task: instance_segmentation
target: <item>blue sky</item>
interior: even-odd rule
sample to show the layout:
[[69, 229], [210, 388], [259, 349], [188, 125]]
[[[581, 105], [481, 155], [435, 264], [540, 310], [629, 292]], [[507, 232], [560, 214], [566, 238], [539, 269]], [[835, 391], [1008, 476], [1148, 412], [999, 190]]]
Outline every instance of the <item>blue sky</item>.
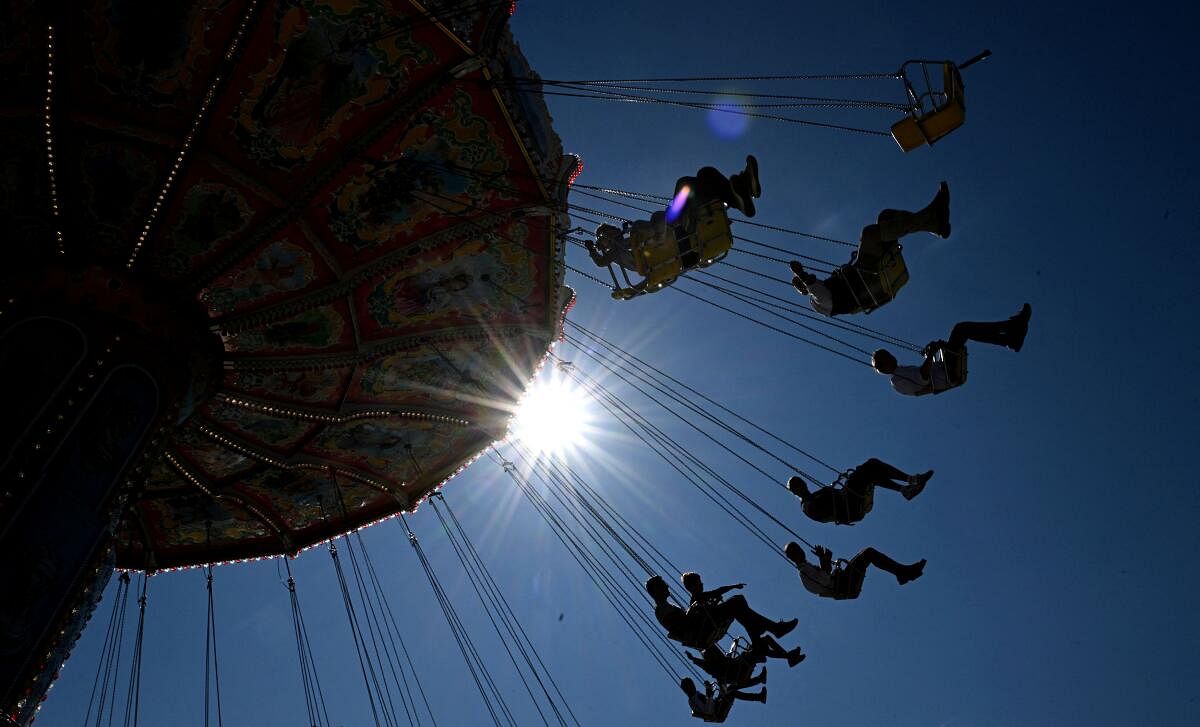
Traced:
[[[716, 454], [679, 427], [672, 432], [806, 538], [847, 556], [870, 544], [903, 560], [928, 558], [925, 578], [904, 588], [873, 572], [857, 602], [821, 601], [803, 591], [792, 569], [720, 514], [612, 422], [598, 417], [597, 449], [571, 462], [678, 564], [700, 571], [710, 585], [746, 581], [749, 602], [770, 616], [797, 616], [801, 625], [784, 641], [803, 646], [810, 658], [794, 670], [772, 663], [767, 705], [737, 704], [730, 724], [913, 725], [1186, 725], [1200, 723], [1196, 566], [1200, 504], [1189, 461], [1196, 452], [1200, 357], [1195, 335], [1200, 187], [1196, 181], [1194, 11], [1183, 4], [1107, 5], [959, 3], [949, 5], [728, 3], [521, 2], [511, 26], [533, 66], [547, 79], [887, 71], [911, 56], [964, 59], [987, 47], [996, 55], [966, 72], [969, 122], [935, 148], [901, 154], [888, 140], [756, 120], [735, 140], [715, 137], [700, 112], [552, 97], [549, 103], [565, 147], [586, 161], [581, 183], [669, 195], [675, 179], [707, 163], [734, 172], [749, 152], [760, 159], [763, 191], [756, 221], [852, 240], [882, 207], [919, 208], [945, 178], [952, 188], [954, 236], [914, 238], [904, 248], [913, 279], [895, 302], [859, 322], [913, 341], [944, 337], [954, 321], [1005, 317], [1029, 300], [1035, 312], [1024, 352], [973, 345], [969, 385], [940, 397], [902, 400], [871, 370], [748, 324], [672, 291], [617, 304], [597, 284], [567, 273], [580, 298], [571, 318], [833, 464], [848, 467], [874, 455], [910, 470], [937, 470], [926, 492], [910, 503], [881, 491], [869, 519], [850, 529], [807, 522], [790, 494]], [[689, 725], [685, 698], [626, 630], [496, 465], [482, 458], [445, 491], [583, 724]], [[216, 579], [224, 715], [228, 724], [297, 725], [304, 717], [286, 593], [272, 563], [218, 568]], [[152, 580], [142, 692], [142, 724], [199, 724], [203, 717], [204, 579], [197, 571]], [[399, 524], [385, 523], [363, 534], [386, 582], [440, 724], [481, 724], [487, 718]], [[293, 565], [334, 724], [361, 725], [370, 721], [327, 553], [314, 549]], [[428, 508], [409, 519], [523, 724], [536, 721]], [[106, 599], [37, 723], [66, 724], [82, 720], [110, 601]], [[756, 239], [833, 260], [844, 250], [792, 237], [754, 233]], [[568, 263], [591, 270], [584, 251], [571, 248]], [[565, 345], [558, 352], [587, 370], [587, 364]]]

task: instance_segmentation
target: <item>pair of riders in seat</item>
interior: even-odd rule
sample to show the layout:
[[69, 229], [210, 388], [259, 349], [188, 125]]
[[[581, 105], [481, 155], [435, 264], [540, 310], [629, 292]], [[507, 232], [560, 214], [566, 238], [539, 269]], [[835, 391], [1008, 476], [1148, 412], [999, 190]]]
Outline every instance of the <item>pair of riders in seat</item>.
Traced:
[[[766, 683], [766, 669], [755, 676], [753, 667], [771, 657], [785, 660], [793, 667], [805, 658], [799, 647], [786, 651], [777, 641], [796, 627], [797, 620], [774, 621], [753, 610], [741, 594], [723, 598], [728, 592], [742, 588], [745, 584], [734, 584], [706, 591], [700, 575], [691, 572], [682, 574], [681, 581], [690, 598], [687, 609], [670, 602], [670, 590], [665, 580], [658, 575], [648, 579], [645, 586], [655, 605], [655, 617], [666, 630], [668, 637], [700, 652], [699, 658], [688, 653], [690, 659], [714, 677], [701, 692], [690, 678], [682, 680], [680, 686], [688, 697], [693, 716], [709, 722], [724, 722], [734, 699], [766, 701], [766, 688], [754, 693], [742, 691], [745, 687]], [[735, 621], [744, 628], [749, 638], [750, 648], [723, 653], [715, 644]]]
[[[728, 177], [713, 167], [703, 167], [693, 176], [682, 177], [677, 180], [673, 200], [668, 209], [654, 213], [649, 221], [640, 220], [626, 223], [620, 228], [607, 224], [597, 227], [595, 241], [588, 241], [585, 246], [596, 266], [612, 268], [615, 263], [621, 270], [629, 287], [622, 287], [614, 272], [614, 298], [629, 298], [664, 287], [688, 270], [708, 265], [724, 256], [731, 247], [732, 239], [726, 209], [733, 208], [750, 218], [756, 214], [754, 199], [761, 195], [757, 159], [748, 155], [744, 170]], [[630, 272], [643, 278], [636, 283], [629, 279]]]

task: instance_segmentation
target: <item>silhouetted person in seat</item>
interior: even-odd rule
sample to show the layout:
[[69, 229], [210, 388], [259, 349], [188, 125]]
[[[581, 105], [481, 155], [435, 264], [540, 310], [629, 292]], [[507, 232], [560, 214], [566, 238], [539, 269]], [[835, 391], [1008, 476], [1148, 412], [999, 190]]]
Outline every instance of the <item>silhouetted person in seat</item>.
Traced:
[[804, 478], [799, 476], [790, 477], [787, 485], [789, 490], [801, 499], [803, 513], [811, 519], [822, 523], [851, 524], [861, 521], [873, 507], [874, 488], [880, 487], [898, 492], [907, 500], [911, 500], [921, 492], [933, 474], [932, 470], [923, 473], [910, 475], [876, 458], [871, 458], [838, 479], [842, 481], [840, 488], [834, 485], [820, 487], [815, 491], [810, 491]]
[[692, 716], [711, 723], [723, 723], [727, 717], [734, 700], [766, 702], [766, 687], [754, 693], [719, 688], [713, 683], [705, 681], [705, 692], [700, 692], [691, 678], [685, 678], [680, 681], [680, 687], [687, 696]]
[[655, 605], [655, 618], [668, 630], [668, 637], [695, 649], [702, 649], [714, 643], [724, 635], [732, 621], [738, 621], [752, 640], [768, 632], [777, 637], [782, 637], [796, 626], [797, 620], [773, 621], [752, 610], [743, 596], [737, 595], [721, 602], [692, 606], [685, 610], [669, 602], [670, 593], [666, 582], [659, 576], [654, 576], [647, 580], [645, 586]]
[[818, 564], [809, 563], [805, 557], [803, 548], [797, 543], [789, 542], [785, 548], [785, 554], [798, 568], [802, 584], [805, 589], [821, 597], [844, 600], [857, 598], [861, 592], [868, 566], [872, 565], [895, 576], [899, 584], [903, 585], [921, 576], [926, 563], [924, 559], [911, 564], [901, 564], [873, 548], [867, 547], [848, 561], [838, 560], [836, 564], [829, 549], [819, 546], [813, 549], [819, 560]]
[[655, 245], [674, 244], [676, 232], [673, 224], [684, 214], [715, 201], [723, 202], [727, 207], [740, 211], [747, 217], [753, 217], [756, 212], [753, 200], [761, 195], [757, 161], [753, 155], [747, 157], [745, 170], [728, 177], [713, 167], [703, 167], [693, 176], [682, 177], [677, 180], [672, 204], [669, 210], [654, 212], [649, 222], [642, 220], [627, 223], [625, 230], [609, 224], [601, 224], [596, 231], [596, 240], [584, 242], [594, 264], [602, 268], [614, 263], [630, 271], [638, 270], [630, 245], [630, 236], [638, 236], [650, 242], [644, 244]]
[[1015, 352], [1020, 352], [1026, 336], [1032, 308], [1026, 303], [1019, 313], [1004, 321], [994, 322], [960, 322], [953, 327], [948, 341], [933, 341], [926, 346], [923, 352], [924, 360], [920, 366], [899, 366], [895, 357], [885, 349], [878, 349], [872, 356], [872, 365], [877, 372], [890, 376], [892, 388], [900, 394], [915, 396], [938, 393], [962, 385], [966, 381], [967, 359], [966, 341], [973, 341], [1006, 347]]
[[[681, 583], [689, 594], [690, 600], [689, 610], [716, 607], [720, 605], [725, 594], [732, 590], [743, 588], [745, 584], [735, 584], [720, 587], [706, 592], [701, 577], [696, 572], [687, 572], [681, 575]], [[800, 648], [787, 651], [768, 634], [750, 634], [751, 646], [745, 653], [760, 661], [770, 658], [786, 659], [792, 667], [804, 658]], [[781, 636], [795, 626], [795, 619], [788, 622], [780, 622], [781, 626], [788, 627], [781, 633], [776, 634]]]
[[[872, 310], [890, 301], [896, 292], [891, 285], [881, 286], [874, 279], [882, 273], [881, 264], [888, 255], [900, 255], [899, 240], [904, 236], [918, 232], [926, 232], [948, 239], [951, 230], [949, 204], [950, 198], [948, 184], [942, 182], [936, 195], [926, 207], [916, 212], [886, 209], [879, 213], [876, 223], [862, 228], [859, 247], [847, 264], [839, 267], [827, 278], [822, 279], [807, 271], [799, 261], [791, 261], [790, 267], [793, 274], [792, 285], [801, 293], [808, 296], [812, 309], [828, 317]], [[906, 271], [903, 281], [898, 281], [897, 289], [907, 281]]]
[[725, 594], [733, 590], [739, 590], [745, 587], [744, 583], [723, 586], [709, 591], [704, 590], [702, 578], [696, 572], [686, 572], [681, 574], [680, 581], [690, 598], [689, 606], [707, 606], [717, 604], [721, 602]]

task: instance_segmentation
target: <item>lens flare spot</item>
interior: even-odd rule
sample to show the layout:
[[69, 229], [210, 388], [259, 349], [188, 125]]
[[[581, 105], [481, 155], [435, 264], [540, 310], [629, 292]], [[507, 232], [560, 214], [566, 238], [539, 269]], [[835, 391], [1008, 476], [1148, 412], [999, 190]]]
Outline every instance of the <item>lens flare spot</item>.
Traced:
[[736, 105], [740, 101], [735, 97], [720, 97], [717, 101], [714, 108], [710, 109], [707, 115], [709, 127], [715, 135], [723, 139], [735, 139], [741, 136], [748, 128], [750, 121], [750, 117], [744, 114]]
[[689, 197], [691, 193], [690, 185], [683, 185], [676, 194], [668, 206], [665, 216], [667, 223], [673, 223], [680, 217]]

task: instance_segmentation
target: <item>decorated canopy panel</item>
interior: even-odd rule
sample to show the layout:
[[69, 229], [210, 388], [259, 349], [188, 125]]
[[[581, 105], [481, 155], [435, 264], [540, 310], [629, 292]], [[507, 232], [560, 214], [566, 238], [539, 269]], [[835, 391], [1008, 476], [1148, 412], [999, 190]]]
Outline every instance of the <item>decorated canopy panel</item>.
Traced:
[[224, 347], [224, 377], [170, 432], [162, 456], [130, 479], [141, 490], [117, 537], [119, 566], [159, 568], [290, 552], [413, 506], [503, 432], [510, 410], [558, 330], [570, 293], [562, 285], [561, 224], [573, 158], [564, 156], [541, 97], [503, 82], [506, 77], [533, 75], [505, 26], [512, 3], [387, 0], [252, 0], [140, 3], [112, 0], [54, 4], [14, 1], [0, 9], [0, 69], [7, 82], [0, 108], [0, 210], [7, 225], [9, 268], [110, 267], [194, 306]]

